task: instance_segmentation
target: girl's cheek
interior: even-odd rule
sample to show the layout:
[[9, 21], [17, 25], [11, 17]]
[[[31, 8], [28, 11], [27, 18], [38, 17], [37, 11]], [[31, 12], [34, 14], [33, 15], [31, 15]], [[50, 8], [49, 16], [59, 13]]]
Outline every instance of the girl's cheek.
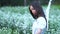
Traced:
[[33, 12], [31, 13], [36, 14], [36, 11], [34, 10], [31, 11]]

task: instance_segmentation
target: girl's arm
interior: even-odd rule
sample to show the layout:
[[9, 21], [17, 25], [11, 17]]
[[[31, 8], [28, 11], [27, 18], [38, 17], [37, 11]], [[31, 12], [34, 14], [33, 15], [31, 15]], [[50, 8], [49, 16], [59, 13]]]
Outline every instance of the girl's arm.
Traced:
[[45, 18], [41, 17], [37, 19], [37, 28], [36, 26], [37, 29], [35, 33], [37, 34], [41, 34], [43, 29], [46, 27], [46, 22]]

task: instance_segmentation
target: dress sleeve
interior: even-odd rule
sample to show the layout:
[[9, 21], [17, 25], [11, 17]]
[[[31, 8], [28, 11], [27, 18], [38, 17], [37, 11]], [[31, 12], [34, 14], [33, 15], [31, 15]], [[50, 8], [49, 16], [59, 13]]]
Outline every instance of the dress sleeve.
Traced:
[[37, 28], [44, 29], [46, 26], [46, 22], [45, 18], [41, 17], [37, 19], [37, 20], [38, 25]]

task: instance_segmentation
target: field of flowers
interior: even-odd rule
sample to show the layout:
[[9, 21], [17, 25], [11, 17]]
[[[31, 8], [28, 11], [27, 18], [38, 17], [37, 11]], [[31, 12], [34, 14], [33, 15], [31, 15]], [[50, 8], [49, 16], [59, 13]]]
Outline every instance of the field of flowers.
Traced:
[[[13, 7], [15, 6], [11, 7], [12, 6], [3, 6], [5, 7], [0, 7], [0, 34], [31, 34], [31, 30], [32, 24], [34, 20], [29, 11], [28, 7], [18, 6]], [[60, 14], [59, 16], [60, 12], [60, 6], [55, 6], [57, 5], [53, 6], [55, 5], [51, 6], [49, 18], [49, 28], [47, 32], [45, 33], [48, 34], [60, 34], [60, 22], [59, 24], [60, 20]], [[46, 10], [46, 6], [43, 6], [43, 9]]]

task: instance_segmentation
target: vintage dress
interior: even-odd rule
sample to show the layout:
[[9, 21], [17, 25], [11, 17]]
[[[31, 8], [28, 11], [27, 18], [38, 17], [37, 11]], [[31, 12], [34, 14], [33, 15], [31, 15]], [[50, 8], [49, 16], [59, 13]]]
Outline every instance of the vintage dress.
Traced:
[[43, 30], [42, 31], [41, 34], [45, 34], [44, 33], [46, 30], [46, 21], [44, 17], [40, 17], [38, 18], [33, 22], [32, 29], [32, 34], [36, 34], [37, 31], [35, 31], [39, 28]]

